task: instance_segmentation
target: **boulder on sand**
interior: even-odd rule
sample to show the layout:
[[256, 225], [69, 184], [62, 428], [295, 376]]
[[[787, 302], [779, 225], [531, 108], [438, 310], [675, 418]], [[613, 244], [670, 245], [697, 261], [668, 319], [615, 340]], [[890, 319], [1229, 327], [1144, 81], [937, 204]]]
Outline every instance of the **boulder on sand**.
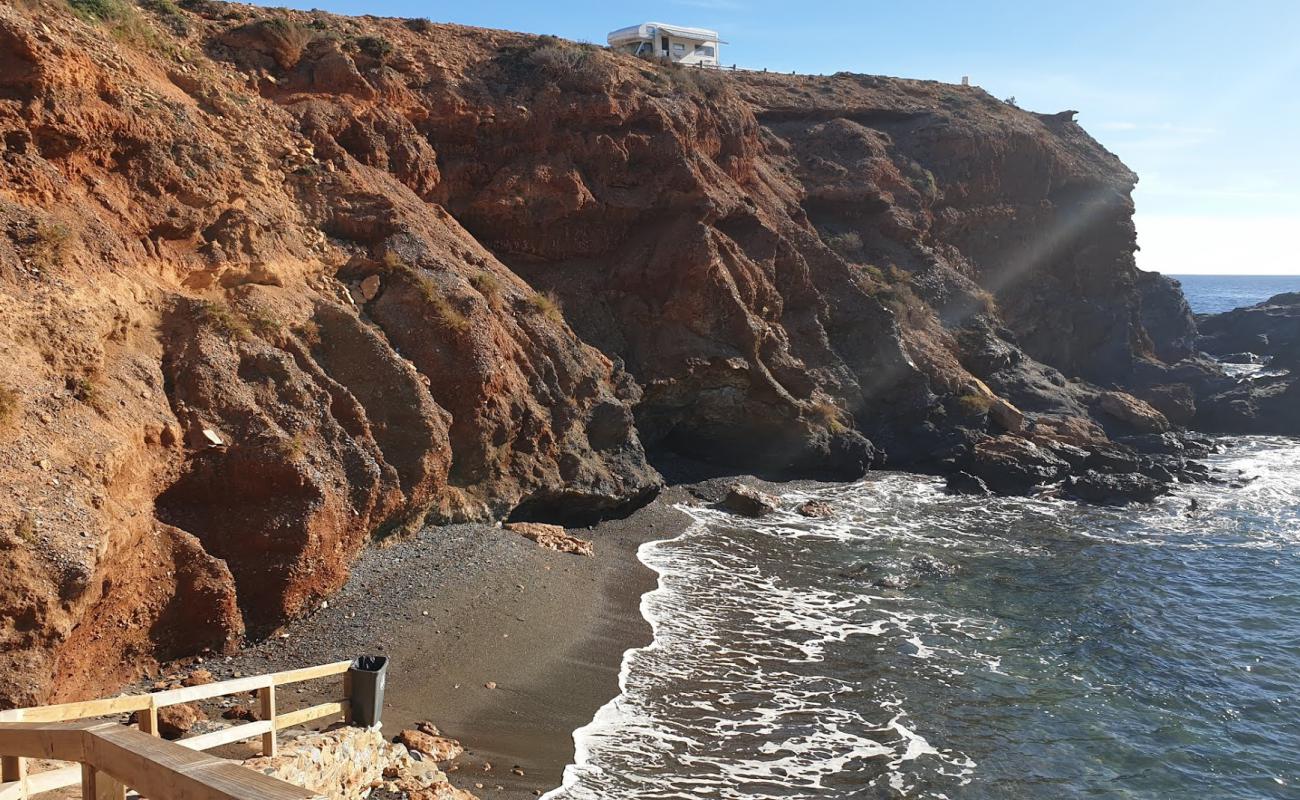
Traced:
[[569, 535], [563, 527], [551, 524], [527, 522], [513, 522], [504, 524], [504, 528], [532, 540], [542, 547], [560, 552], [582, 555], [590, 557], [594, 556], [594, 550], [591, 542]]
[[457, 740], [421, 730], [413, 729], [407, 729], [400, 732], [394, 741], [420, 753], [428, 756], [436, 762], [444, 762], [452, 760], [464, 752], [464, 748]]
[[779, 508], [779, 502], [777, 498], [752, 487], [739, 483], [735, 483], [728, 487], [727, 492], [722, 502], [722, 506], [732, 512], [740, 515], [757, 518], [771, 513]]

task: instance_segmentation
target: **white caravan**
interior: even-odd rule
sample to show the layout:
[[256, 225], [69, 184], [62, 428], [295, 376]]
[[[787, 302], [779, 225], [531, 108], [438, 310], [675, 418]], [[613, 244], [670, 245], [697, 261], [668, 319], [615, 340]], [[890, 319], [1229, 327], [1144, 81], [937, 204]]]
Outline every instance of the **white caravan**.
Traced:
[[721, 42], [717, 31], [672, 25], [656, 22], [646, 22], [610, 32], [607, 38], [609, 46], [616, 50], [643, 56], [658, 57], [686, 65], [695, 65], [715, 67], [719, 65], [719, 51]]

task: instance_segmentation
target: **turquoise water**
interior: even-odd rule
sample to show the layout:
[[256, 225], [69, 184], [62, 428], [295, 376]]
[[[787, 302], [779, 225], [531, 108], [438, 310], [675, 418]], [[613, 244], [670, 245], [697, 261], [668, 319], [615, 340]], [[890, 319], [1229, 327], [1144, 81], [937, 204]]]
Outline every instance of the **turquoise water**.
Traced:
[[1280, 293], [1300, 291], [1300, 276], [1171, 275], [1181, 283], [1190, 306], [1195, 313], [1217, 313], [1258, 303]]
[[785, 496], [788, 508], [805, 499], [824, 499], [838, 510], [834, 520], [812, 521], [786, 511], [755, 522], [693, 507], [694, 527], [678, 539], [644, 546], [640, 556], [660, 574], [660, 588], [643, 599], [643, 612], [656, 628], [654, 644], [625, 655], [621, 695], [575, 736], [579, 752], [555, 798], [627, 800], [638, 798], [1297, 798], [1300, 790], [1300, 442], [1288, 438], [1231, 439], [1214, 465], [1258, 478], [1240, 488], [1193, 486], [1146, 510], [1119, 510], [1021, 498], [975, 499], [946, 496], [935, 479], [895, 473]]

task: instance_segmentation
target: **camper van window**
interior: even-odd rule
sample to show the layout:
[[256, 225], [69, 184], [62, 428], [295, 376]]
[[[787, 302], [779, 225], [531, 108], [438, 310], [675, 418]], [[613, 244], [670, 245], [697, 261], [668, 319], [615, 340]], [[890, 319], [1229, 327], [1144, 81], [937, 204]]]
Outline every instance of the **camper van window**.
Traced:
[[715, 50], [713, 46], [705, 45], [696, 45], [694, 54], [709, 57], [715, 56]]
[[685, 44], [673, 44], [673, 52], [680, 55], [685, 53]]

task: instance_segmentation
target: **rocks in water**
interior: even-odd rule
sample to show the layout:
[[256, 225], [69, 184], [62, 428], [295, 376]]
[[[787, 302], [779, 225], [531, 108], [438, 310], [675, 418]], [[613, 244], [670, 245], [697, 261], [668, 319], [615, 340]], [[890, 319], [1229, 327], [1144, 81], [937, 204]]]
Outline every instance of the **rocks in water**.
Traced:
[[946, 490], [949, 494], [960, 495], [986, 495], [990, 494], [989, 486], [980, 478], [965, 471], [957, 471], [948, 475], [946, 481]]
[[1169, 422], [1183, 426], [1192, 424], [1196, 414], [1195, 394], [1191, 386], [1185, 383], [1174, 383], [1151, 386], [1142, 392], [1143, 399], [1154, 408], [1166, 417]]
[[463, 753], [464, 749], [458, 740], [438, 735], [436, 727], [432, 727], [434, 734], [417, 729], [426, 723], [419, 723], [416, 729], [407, 729], [400, 732], [394, 741], [403, 745], [410, 749], [428, 756], [436, 762], [450, 761]]
[[797, 508], [797, 512], [803, 516], [816, 519], [824, 519], [834, 517], [834, 510], [829, 504], [823, 501], [809, 501], [802, 504]]
[[525, 522], [508, 522], [503, 527], [508, 530], [517, 533], [535, 542], [541, 547], [561, 552], [594, 557], [592, 542], [569, 535], [562, 526], [543, 523]]
[[1116, 391], [1109, 391], [1101, 394], [1098, 405], [1101, 411], [1121, 424], [1141, 433], [1162, 433], [1170, 429], [1170, 425], [1168, 419], [1148, 403], [1141, 400], [1128, 393]]
[[722, 506], [733, 513], [754, 518], [762, 517], [779, 509], [779, 501], [776, 497], [744, 484], [736, 483], [728, 487], [727, 492], [722, 501]]
[[1038, 446], [1031, 441], [1017, 436], [1005, 435], [986, 439], [976, 444], [966, 466], [966, 471], [983, 481], [993, 492], [1010, 495], [1026, 494], [1036, 487], [1057, 480], [1069, 470], [1068, 464], [1045, 448]]
[[1093, 503], [1119, 505], [1135, 502], [1149, 503], [1169, 491], [1168, 485], [1140, 473], [1104, 474], [1091, 469], [1081, 475], [1069, 478], [1066, 482], [1064, 489], [1067, 496]]

